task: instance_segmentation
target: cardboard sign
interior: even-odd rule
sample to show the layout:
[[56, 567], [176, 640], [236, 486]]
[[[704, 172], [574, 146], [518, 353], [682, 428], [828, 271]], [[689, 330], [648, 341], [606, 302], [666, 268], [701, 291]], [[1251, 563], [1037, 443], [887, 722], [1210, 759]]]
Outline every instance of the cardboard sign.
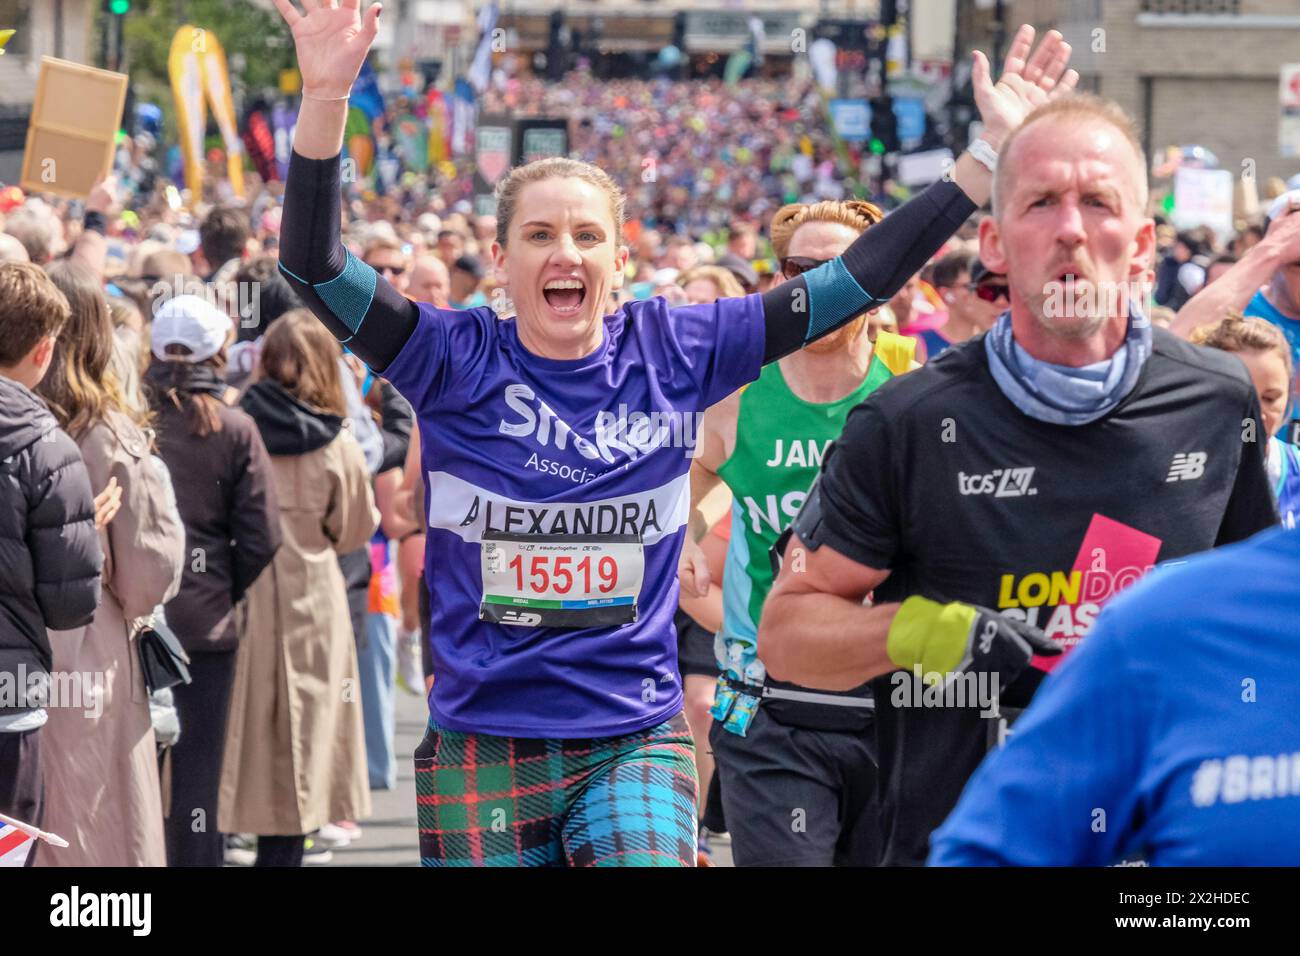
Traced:
[[89, 194], [96, 180], [111, 171], [116, 135], [120, 126], [127, 89], [128, 76], [46, 56], [41, 63], [27, 136], [20, 185], [27, 191], [52, 193], [66, 198], [83, 199]]
[[1231, 171], [1200, 169], [1183, 166], [1176, 170], [1174, 184], [1175, 207], [1171, 218], [1175, 227], [1181, 230], [1192, 229], [1202, 226], [1210, 226], [1220, 237], [1233, 234], [1233, 210], [1234, 180]]
[[952, 151], [946, 148], [902, 155], [898, 158], [896, 179], [902, 184], [909, 187], [921, 187], [937, 181], [952, 171], [955, 162]]

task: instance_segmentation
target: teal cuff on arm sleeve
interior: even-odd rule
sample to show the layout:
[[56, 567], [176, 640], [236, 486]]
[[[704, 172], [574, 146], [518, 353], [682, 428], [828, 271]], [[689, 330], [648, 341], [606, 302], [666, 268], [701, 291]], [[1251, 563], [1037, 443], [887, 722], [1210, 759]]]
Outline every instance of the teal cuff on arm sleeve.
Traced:
[[313, 288], [330, 310], [342, 321], [353, 334], [357, 333], [374, 297], [378, 277], [374, 269], [359, 260], [349, 251], [343, 273], [328, 282], [315, 284]]

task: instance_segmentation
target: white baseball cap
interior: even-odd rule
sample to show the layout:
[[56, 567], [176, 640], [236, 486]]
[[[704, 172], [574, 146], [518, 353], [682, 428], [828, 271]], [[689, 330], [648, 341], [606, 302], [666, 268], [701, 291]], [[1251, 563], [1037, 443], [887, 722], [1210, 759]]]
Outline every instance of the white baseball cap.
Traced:
[[180, 252], [186, 255], [190, 255], [200, 248], [201, 243], [200, 232], [196, 229], [183, 229], [176, 238], [175, 243], [176, 249]]
[[[201, 362], [217, 354], [225, 344], [233, 325], [229, 317], [206, 300], [195, 295], [186, 294], [169, 299], [160, 306], [152, 321], [151, 346], [154, 355], [163, 360], [181, 360], [191, 363]], [[186, 346], [190, 351], [188, 355], [167, 354], [166, 347], [174, 344]]]

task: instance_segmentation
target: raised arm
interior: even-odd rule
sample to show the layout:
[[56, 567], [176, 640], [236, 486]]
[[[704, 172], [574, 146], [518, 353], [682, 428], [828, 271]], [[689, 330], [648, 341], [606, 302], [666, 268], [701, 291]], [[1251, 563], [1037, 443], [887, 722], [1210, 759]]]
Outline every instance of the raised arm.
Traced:
[[978, 207], [956, 181], [936, 183], [859, 236], [839, 257], [769, 290], [763, 296], [765, 331], [764, 364], [776, 361], [833, 331], [864, 311], [885, 303], [916, 273]]
[[[968, 150], [957, 159], [951, 173], [865, 232], [838, 258], [768, 291], [763, 297], [766, 332], [764, 363], [774, 361], [835, 330], [863, 311], [887, 302], [991, 195], [992, 172]], [[974, 54], [973, 79], [975, 98], [985, 128], [979, 137], [996, 153], [1006, 138], [1034, 108], [1073, 89], [1079, 76], [1067, 67], [1071, 49], [1057, 31], [1050, 31], [1031, 56], [1035, 30], [1023, 24], [1011, 45], [1000, 80], [993, 84], [987, 59], [978, 51]]]
[[1188, 339], [1197, 328], [1215, 323], [1225, 318], [1229, 312], [1243, 312], [1257, 290], [1268, 282], [1279, 268], [1300, 258], [1300, 216], [1292, 209], [1271, 223], [1265, 236], [1215, 282], [1205, 287], [1185, 303], [1170, 326], [1170, 331]]
[[120, 209], [117, 193], [115, 177], [111, 176], [98, 180], [86, 200], [82, 230], [69, 257], [88, 269], [98, 282], [103, 280], [107, 257], [107, 229], [111, 220]]
[[915, 593], [900, 603], [862, 602], [886, 581], [905, 547], [902, 534], [900, 472], [893, 427], [872, 394], [851, 412], [840, 437], [824, 455], [821, 471], [794, 522], [779, 574], [764, 606], [758, 630], [758, 653], [773, 677], [819, 688], [847, 690], [897, 669], [920, 672], [928, 677], [956, 671], [996, 671], [1004, 688], [1028, 667], [1034, 653], [1059, 653], [1059, 649], [1034, 628], [980, 607], [957, 602], [943, 603]]
[[303, 85], [303, 96], [285, 188], [280, 247], [280, 270], [331, 332], [374, 371], [383, 371], [401, 349], [414, 330], [418, 316], [417, 306], [402, 296], [388, 282], [346, 250], [340, 240], [341, 202], [340, 158], [349, 92], [376, 34], [381, 4], [372, 4], [362, 17], [358, 0], [304, 0], [305, 15], [298, 13], [290, 0], [274, 0], [292, 31]]

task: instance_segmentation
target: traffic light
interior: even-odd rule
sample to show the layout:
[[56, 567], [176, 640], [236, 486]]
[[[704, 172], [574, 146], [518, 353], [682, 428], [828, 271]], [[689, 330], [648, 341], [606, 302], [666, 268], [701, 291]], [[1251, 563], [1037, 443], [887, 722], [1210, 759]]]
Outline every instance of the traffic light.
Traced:
[[[871, 148], [873, 153], [892, 153], [900, 151], [901, 147], [898, 135], [897, 118], [894, 112], [892, 98], [882, 97], [871, 102], [872, 113], [871, 126], [872, 143]], [[884, 149], [875, 148], [878, 141]]]
[[102, 20], [99, 65], [115, 71], [121, 68], [124, 56], [123, 22], [125, 17], [131, 10], [132, 0], [102, 0], [101, 9], [105, 16]]

